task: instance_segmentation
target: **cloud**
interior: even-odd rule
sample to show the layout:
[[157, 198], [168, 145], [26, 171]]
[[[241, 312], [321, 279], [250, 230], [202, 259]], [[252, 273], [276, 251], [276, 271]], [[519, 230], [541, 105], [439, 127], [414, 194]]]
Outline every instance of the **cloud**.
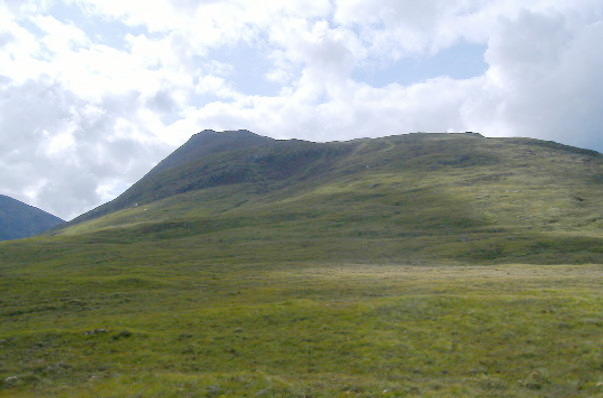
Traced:
[[603, 39], [603, 24], [600, 20], [578, 24], [567, 14], [550, 12], [542, 13], [523, 11], [514, 19], [503, 19], [486, 55], [490, 65], [489, 78], [499, 89], [499, 106], [505, 110], [498, 117], [507, 121], [510, 129], [509, 133], [563, 141], [570, 144], [588, 146], [603, 149], [599, 136], [601, 132], [599, 127], [603, 121], [602, 83], [603, 73], [603, 56], [595, 47], [597, 42]]
[[[488, 40], [482, 22], [489, 7], [482, 2], [433, 0], [418, 2], [407, 0], [353, 0], [351, 1], [338, 1], [337, 11], [334, 18], [337, 22], [345, 26], [356, 26], [369, 51], [385, 61], [424, 54], [434, 54], [462, 40], [473, 42], [483, 42]], [[501, 1], [493, 2], [500, 6]]]
[[[495, 136], [526, 135], [602, 150], [603, 56], [596, 46], [603, 39], [603, 5], [597, 0], [159, 0], [152, 3], [138, 1], [97, 0], [42, 1], [44, 2], [5, 1], [0, 3], [0, 186], [3, 192], [69, 219], [122, 192], [190, 135], [203, 129], [245, 129], [276, 137], [326, 141], [416, 131], [472, 130]], [[455, 68], [480, 60], [480, 67], [466, 66], [473, 73], [446, 73], [446, 65], [418, 75], [408, 64], [423, 65], [425, 60], [454, 60]], [[451, 59], [461, 48], [484, 49], [483, 60]], [[366, 72], [388, 70], [377, 86]]]
[[[90, 208], [120, 192], [109, 189], [104, 191], [98, 188], [111, 183], [117, 187], [122, 186], [119, 181], [139, 179], [152, 165], [157, 157], [167, 152], [166, 145], [150, 138], [150, 132], [139, 132], [141, 121], [131, 117], [139, 111], [132, 105], [132, 97], [106, 97], [101, 104], [95, 106], [85, 102], [55, 81], [48, 78], [43, 78], [18, 85], [5, 87], [0, 94], [0, 115], [11, 115], [0, 119], [0, 130], [2, 134], [2, 144], [0, 148], [0, 165], [1, 173], [0, 184], [9, 195], [32, 204], [51, 210], [58, 215], [67, 218], [75, 216], [79, 209]], [[123, 117], [129, 109], [128, 119]]]

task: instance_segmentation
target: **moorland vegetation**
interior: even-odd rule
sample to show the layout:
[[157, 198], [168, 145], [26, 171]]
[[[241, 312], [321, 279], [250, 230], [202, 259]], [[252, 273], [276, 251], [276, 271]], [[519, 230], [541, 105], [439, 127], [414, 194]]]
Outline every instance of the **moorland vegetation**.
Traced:
[[603, 353], [599, 348], [603, 324], [603, 213], [603, 157], [596, 152], [528, 138], [486, 138], [478, 134], [414, 134], [328, 143], [270, 139], [245, 131], [220, 133], [205, 131], [196, 135], [118, 198], [41, 237], [0, 243], [0, 396], [129, 397], [405, 397], [476, 397], [602, 396]]

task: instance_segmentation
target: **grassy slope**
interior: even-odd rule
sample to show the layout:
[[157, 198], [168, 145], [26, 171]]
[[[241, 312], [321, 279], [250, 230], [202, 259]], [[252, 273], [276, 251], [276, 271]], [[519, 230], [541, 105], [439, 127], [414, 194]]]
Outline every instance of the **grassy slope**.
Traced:
[[[294, 180], [277, 179], [217, 186], [127, 208], [109, 216], [78, 224], [56, 236], [0, 243], [0, 396], [131, 397], [241, 397], [489, 396], [494, 397], [601, 396], [603, 358], [599, 345], [603, 326], [600, 203], [596, 189], [601, 168], [601, 157], [531, 140], [495, 140], [469, 136], [431, 136], [428, 143], [419, 135], [343, 144], [342, 156], [320, 157], [316, 168]], [[100, 328], [108, 332], [85, 333]]]
[[[497, 262], [561, 263], [602, 262], [603, 198], [599, 195], [603, 182], [603, 158], [597, 154], [547, 142], [524, 139], [487, 139], [476, 135], [417, 134], [343, 143], [317, 144], [298, 142], [281, 142], [277, 148], [218, 153], [139, 182], [139, 189], [125, 194], [131, 205], [108, 216], [77, 224], [62, 233], [85, 234], [91, 239], [137, 240], [173, 238], [208, 239], [237, 245], [241, 241], [263, 253], [266, 245], [275, 244], [309, 258], [371, 261], [386, 257], [393, 261]], [[204, 189], [190, 190], [191, 186]]]

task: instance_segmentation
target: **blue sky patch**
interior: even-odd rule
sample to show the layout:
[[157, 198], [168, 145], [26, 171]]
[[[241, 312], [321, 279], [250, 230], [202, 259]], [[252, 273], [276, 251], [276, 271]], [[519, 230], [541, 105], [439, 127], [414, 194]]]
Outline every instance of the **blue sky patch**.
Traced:
[[454, 79], [466, 79], [482, 75], [487, 70], [488, 64], [483, 60], [487, 45], [463, 42], [438, 53], [431, 57], [425, 56], [413, 58], [403, 58], [390, 65], [379, 65], [374, 63], [359, 65], [352, 74], [355, 80], [379, 87], [394, 83], [406, 86], [433, 78], [445, 76]]

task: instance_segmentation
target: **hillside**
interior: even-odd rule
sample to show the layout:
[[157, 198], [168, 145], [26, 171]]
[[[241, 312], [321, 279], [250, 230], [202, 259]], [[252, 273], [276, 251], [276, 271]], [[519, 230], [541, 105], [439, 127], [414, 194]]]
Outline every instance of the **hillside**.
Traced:
[[272, 398], [391, 397], [601, 397], [603, 309], [602, 156], [595, 152], [527, 138], [486, 138], [476, 134], [414, 134], [331, 143], [275, 140], [245, 132], [204, 132], [196, 135], [115, 200], [47, 234], [0, 244], [0, 397], [268, 397]]
[[44, 211], [26, 204], [22, 202], [4, 195], [0, 195], [0, 240], [7, 240], [23, 238], [39, 234], [64, 222], [65, 221]]
[[412, 134], [343, 142], [317, 143], [294, 140], [275, 140], [245, 131], [220, 133], [206, 131], [196, 135], [117, 199], [75, 219], [61, 234], [81, 234], [98, 239], [119, 239], [125, 241], [147, 239], [221, 239], [225, 237], [234, 244], [238, 239], [246, 245], [278, 244], [302, 255], [372, 261], [376, 259], [427, 261], [439, 259], [445, 261], [598, 262], [602, 257], [603, 200], [598, 193], [603, 187], [603, 156], [595, 152], [539, 140], [518, 138], [486, 138], [478, 134]]

